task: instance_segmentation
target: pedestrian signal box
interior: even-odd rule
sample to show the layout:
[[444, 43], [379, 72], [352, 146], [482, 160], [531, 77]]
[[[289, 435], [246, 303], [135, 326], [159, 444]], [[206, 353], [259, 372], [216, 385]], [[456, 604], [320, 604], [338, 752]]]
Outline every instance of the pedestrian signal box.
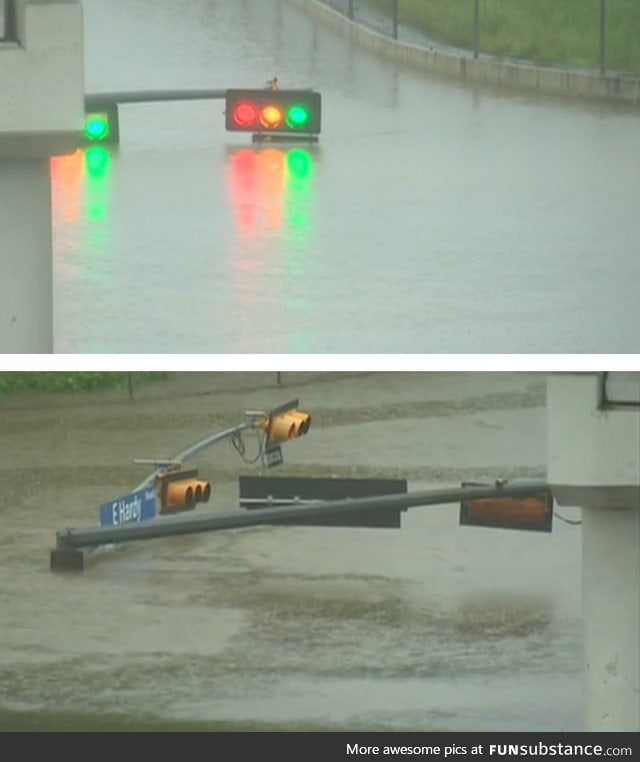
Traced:
[[225, 122], [227, 131], [241, 132], [284, 134], [307, 136], [320, 134], [321, 128], [321, 94], [311, 90], [236, 89], [230, 89], [225, 91]]

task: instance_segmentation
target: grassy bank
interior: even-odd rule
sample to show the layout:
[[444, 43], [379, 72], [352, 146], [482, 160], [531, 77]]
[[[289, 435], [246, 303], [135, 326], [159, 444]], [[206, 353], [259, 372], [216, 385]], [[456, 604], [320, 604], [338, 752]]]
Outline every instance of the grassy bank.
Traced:
[[165, 377], [168, 374], [153, 372], [136, 372], [132, 373], [120, 372], [0, 372], [0, 395], [22, 392], [53, 393], [93, 391], [99, 389], [112, 389], [125, 388]]
[[[201, 733], [206, 732], [344, 732], [351, 729], [337, 722], [333, 724], [322, 724], [311, 721], [288, 721], [284, 719], [278, 723], [255, 721], [212, 720], [208, 721], [171, 720], [141, 715], [132, 716], [112, 713], [82, 712], [15, 711], [0, 708], [0, 732], [19, 732], [23, 733], [44, 732], [96, 732], [100, 733], [111, 732], [173, 732]], [[364, 725], [356, 730], [366, 732], [372, 732], [378, 728]]]
[[[518, 58], [549, 65], [595, 69], [600, 66], [600, 0], [480, 0], [480, 52], [508, 58]], [[457, 46], [474, 49], [474, 0], [398, 0], [400, 22], [414, 25], [436, 40]], [[640, 2], [636, 0], [607, 0], [606, 69], [612, 71], [640, 73]], [[393, 0], [366, 0], [373, 6], [390, 14]]]

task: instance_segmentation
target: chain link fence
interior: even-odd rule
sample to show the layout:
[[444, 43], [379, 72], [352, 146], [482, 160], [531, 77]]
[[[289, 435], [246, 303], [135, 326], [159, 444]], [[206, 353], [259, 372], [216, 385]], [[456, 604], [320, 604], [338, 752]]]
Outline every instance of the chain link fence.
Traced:
[[637, 76], [640, 72], [640, 4], [637, 0], [318, 0], [357, 23], [401, 42], [437, 49], [452, 49], [457, 54], [473, 57], [488, 56], [504, 60], [525, 61], [534, 65], [598, 71], [603, 75], [610, 74]]

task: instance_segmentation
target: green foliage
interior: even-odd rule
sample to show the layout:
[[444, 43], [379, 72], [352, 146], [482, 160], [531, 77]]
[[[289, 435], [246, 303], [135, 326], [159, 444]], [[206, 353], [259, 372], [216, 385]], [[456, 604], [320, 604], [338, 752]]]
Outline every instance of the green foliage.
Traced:
[[125, 372], [59, 372], [0, 372], [0, 394], [6, 394], [16, 392], [28, 392], [51, 393], [88, 391], [100, 389], [116, 388], [126, 388], [130, 380], [136, 385], [142, 382], [166, 378], [167, 373], [151, 372], [138, 372], [129, 374]]
[[[600, 0], [480, 0], [480, 23], [479, 32], [481, 52], [506, 58], [523, 59], [543, 64], [582, 68], [598, 69], [600, 64]], [[472, 49], [474, 45], [474, 12], [475, 0], [398, 0], [400, 22], [414, 25], [435, 40], [448, 44]], [[606, 69], [612, 71], [640, 73], [640, 2], [636, 0], [607, 0]], [[369, 0], [371, 5], [389, 14], [392, 8], [392, 0]]]

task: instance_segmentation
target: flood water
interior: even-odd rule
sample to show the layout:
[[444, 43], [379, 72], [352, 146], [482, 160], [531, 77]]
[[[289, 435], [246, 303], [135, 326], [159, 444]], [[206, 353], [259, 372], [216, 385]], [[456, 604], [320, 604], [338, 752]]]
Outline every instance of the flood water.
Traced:
[[[133, 401], [123, 392], [4, 400], [0, 412], [0, 479], [5, 487], [0, 508], [0, 726], [4, 729], [159, 729], [180, 728], [312, 730], [537, 731], [582, 730], [580, 583], [580, 528], [555, 519], [552, 534], [460, 527], [456, 505], [408, 509], [400, 529], [259, 527], [140, 542], [97, 555], [83, 572], [52, 573], [48, 561], [57, 530], [97, 524], [99, 506], [131, 490], [147, 473], [133, 458], [170, 457], [211, 433], [243, 420], [245, 409], [267, 409], [295, 397], [313, 416], [308, 435], [284, 446], [285, 465], [267, 472], [243, 462], [228, 442], [210, 448], [193, 462], [213, 486], [212, 500], [197, 511], [227, 510], [238, 505], [237, 475], [406, 477], [410, 490], [459, 485], [464, 480], [544, 478], [546, 465], [545, 379], [542, 374], [456, 373], [284, 374], [279, 387], [270, 373], [191, 373], [136, 389]], [[253, 456], [254, 439], [246, 435], [246, 458]], [[577, 518], [570, 508], [562, 509], [565, 518]]]
[[637, 108], [576, 102], [464, 87], [374, 56], [285, 0], [191, 0], [177, 4], [171, 0], [84, 0], [86, 92], [260, 87], [276, 74], [283, 88], [314, 88], [322, 94], [322, 130], [319, 143], [254, 145], [247, 134], [224, 132], [224, 100], [131, 104], [120, 107], [120, 145], [116, 148], [95, 147], [52, 160], [55, 351], [61, 353], [363, 353], [637, 353], [640, 318], [637, 201], [640, 196], [639, 114]]

